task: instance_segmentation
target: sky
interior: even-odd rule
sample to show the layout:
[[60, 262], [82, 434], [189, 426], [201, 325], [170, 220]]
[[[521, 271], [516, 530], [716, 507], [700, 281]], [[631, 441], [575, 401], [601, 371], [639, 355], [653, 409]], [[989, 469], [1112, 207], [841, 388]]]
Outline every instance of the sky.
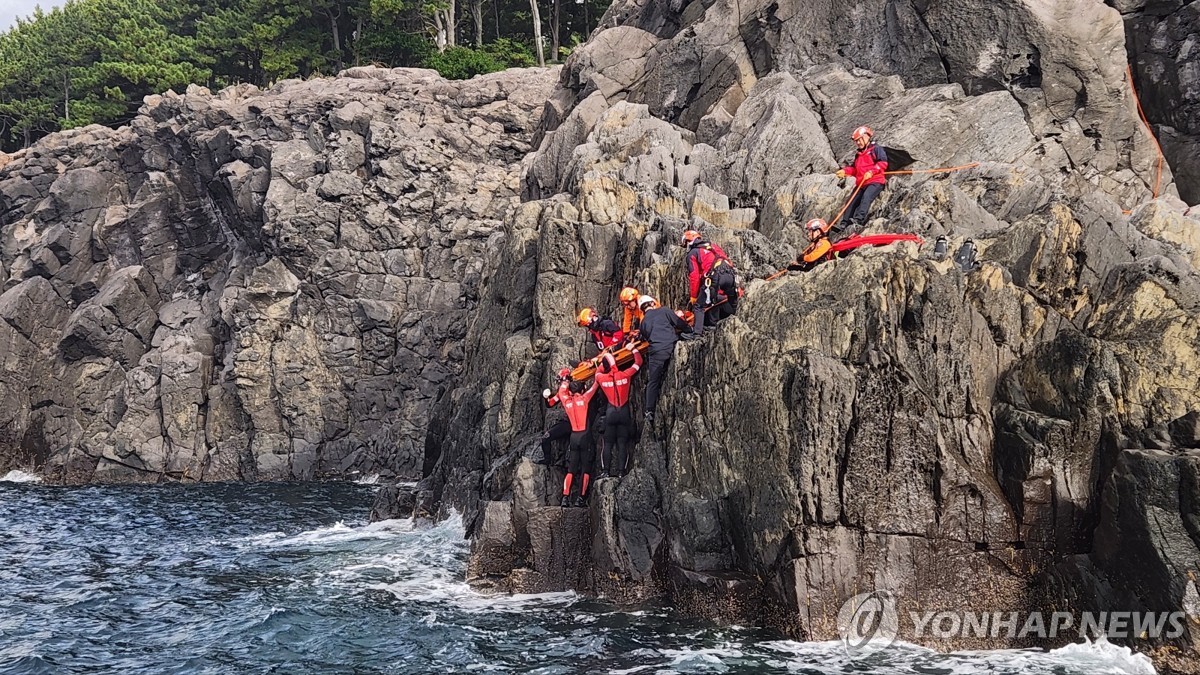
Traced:
[[12, 27], [17, 17], [27, 17], [32, 13], [35, 7], [39, 5], [45, 10], [64, 4], [65, 0], [0, 0], [0, 31], [5, 31]]

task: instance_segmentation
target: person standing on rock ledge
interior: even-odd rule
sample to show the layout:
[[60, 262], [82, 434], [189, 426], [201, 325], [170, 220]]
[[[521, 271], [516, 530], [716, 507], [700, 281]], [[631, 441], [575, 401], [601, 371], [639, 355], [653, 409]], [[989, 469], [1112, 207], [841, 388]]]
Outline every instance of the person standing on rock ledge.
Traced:
[[608, 409], [605, 419], [604, 444], [600, 478], [610, 477], [622, 477], [627, 473], [629, 460], [628, 446], [633, 433], [633, 423], [629, 403], [632, 378], [639, 370], [643, 362], [641, 352], [630, 347], [635, 362], [627, 368], [618, 370], [616, 358], [610, 353], [605, 354], [595, 377], [608, 402]]
[[[583, 382], [569, 382], [567, 391], [558, 397], [570, 422], [571, 432], [566, 475], [564, 479], [562, 498], [560, 505], [564, 507], [573, 506], [580, 507], [584, 506], [590, 481], [593, 456], [593, 450], [588, 429], [590, 403], [598, 388], [598, 382], [593, 382], [592, 386], [585, 389]], [[574, 492], [574, 488], [579, 488], [578, 493]]]
[[673, 356], [675, 345], [679, 339], [692, 340], [696, 338], [689, 325], [671, 309], [659, 306], [657, 300], [650, 296], [641, 296], [638, 303], [644, 314], [641, 326], [641, 338], [649, 343], [647, 350], [648, 371], [645, 398], [645, 419], [648, 424], [653, 422], [655, 411], [668, 366]]
[[[553, 452], [558, 442], [569, 438], [571, 433], [571, 425], [569, 420], [560, 413], [557, 420], [551, 417], [547, 420], [549, 424], [541, 439], [542, 463], [548, 466], [554, 466], [561, 467], [565, 466], [565, 459], [562, 453]], [[564, 395], [570, 394], [568, 387], [571, 380], [571, 372], [569, 368], [562, 368], [558, 374], [558, 386], [556, 394], [548, 388], [543, 390], [543, 397], [548, 408], [554, 409]]]
[[[706, 311], [713, 311], [712, 324], [737, 312], [738, 295], [735, 271], [725, 252], [717, 245], [704, 240], [698, 231], [688, 230], [682, 234], [681, 244], [687, 249], [687, 264], [690, 302], [694, 318], [692, 330], [697, 337], [702, 336], [705, 323]], [[718, 309], [712, 309], [718, 305], [724, 305]], [[722, 295], [725, 300], [718, 300]]]
[[867, 126], [860, 126], [853, 131], [852, 137], [858, 149], [854, 162], [849, 166], [840, 168], [836, 174], [839, 180], [848, 176], [856, 178], [856, 192], [843, 217], [835, 226], [834, 231], [840, 238], [861, 232], [867, 221], [871, 204], [878, 196], [886, 185], [887, 155], [883, 147], [873, 143], [873, 130]]

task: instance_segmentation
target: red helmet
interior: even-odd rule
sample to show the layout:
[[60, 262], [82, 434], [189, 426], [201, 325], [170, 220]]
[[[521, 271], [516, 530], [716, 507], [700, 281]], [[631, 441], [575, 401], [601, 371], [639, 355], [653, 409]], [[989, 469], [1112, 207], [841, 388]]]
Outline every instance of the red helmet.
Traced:
[[566, 379], [570, 378], [571, 374], [571, 370], [567, 367], [563, 367], [558, 373], [559, 379]]
[[828, 230], [828, 224], [823, 219], [815, 218], [807, 222], [805, 227], [810, 232], [815, 231], [819, 231], [823, 233]]
[[622, 303], [635, 302], [639, 296], [639, 292], [637, 288], [627, 286], [621, 289], [619, 296], [619, 298]]
[[852, 133], [852, 140], [858, 141], [861, 137], [870, 140], [873, 136], [873, 130], [868, 126], [864, 126], [857, 127]]
[[681, 246], [688, 247], [695, 241], [701, 238], [701, 234], [697, 231], [693, 230], [686, 230], [681, 237]]
[[611, 370], [615, 370], [617, 366], [616, 359], [611, 352], [605, 352], [602, 360], [600, 366], [601, 371], [606, 373]]

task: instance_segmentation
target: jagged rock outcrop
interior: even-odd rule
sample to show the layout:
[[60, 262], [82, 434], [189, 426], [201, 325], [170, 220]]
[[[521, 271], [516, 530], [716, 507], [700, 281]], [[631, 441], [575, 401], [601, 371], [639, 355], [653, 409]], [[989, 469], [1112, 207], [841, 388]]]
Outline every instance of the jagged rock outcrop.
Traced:
[[431, 406], [469, 355], [461, 349], [490, 241], [517, 199], [519, 166], [556, 75], [553, 70], [513, 70], [465, 82], [448, 82], [432, 71], [354, 68], [333, 79], [282, 82], [266, 92], [242, 85], [213, 94], [194, 86], [184, 95], [151, 96], [131, 124], [116, 130], [94, 127], [49, 136], [0, 167], [0, 351], [6, 366], [0, 374], [0, 470], [30, 465], [57, 481], [280, 480], [359, 472], [419, 476]]
[[[1200, 288], [1194, 239], [1197, 226], [1164, 169], [1159, 200], [1152, 200], [1157, 155], [1138, 118], [1125, 74], [1122, 16], [1100, 2], [906, 3], [681, 3], [615, 2], [600, 31], [571, 57], [543, 115], [539, 149], [527, 160], [522, 204], [496, 241], [497, 254], [483, 274], [480, 304], [491, 320], [468, 331], [465, 348], [479, 355], [438, 405], [426, 446], [426, 492], [465, 512], [476, 538], [471, 573], [477, 583], [526, 592], [573, 588], [623, 600], [659, 595], [700, 614], [773, 625], [807, 638], [835, 638], [838, 608], [853, 594], [880, 587], [899, 593], [901, 610], [1054, 608], [1191, 611], [1199, 541], [1191, 533], [1196, 418], [1200, 411]], [[747, 287], [738, 315], [701, 342], [679, 346], [655, 424], [642, 430], [630, 476], [599, 483], [588, 510], [556, 507], [561, 472], [533, 463], [543, 422], [539, 391], [585, 348], [572, 317], [579, 306], [615, 307], [617, 289], [630, 282], [678, 308], [685, 302], [679, 233], [696, 227], [729, 251]], [[849, 151], [849, 131], [862, 122], [875, 126], [883, 143], [913, 160], [912, 169], [979, 163], [954, 173], [894, 178], [877, 205], [871, 231], [908, 231], [978, 246], [979, 265], [967, 271], [912, 244], [872, 249], [778, 281], [759, 281], [789, 260], [804, 240], [798, 222], [835, 214], [849, 194], [831, 174]], [[957, 646], [1001, 646], [1000, 639]], [[1113, 552], [1118, 540], [1137, 550]]]
[[1192, 204], [1200, 202], [1200, 4], [1186, 0], [1107, 0], [1124, 16], [1128, 50], [1143, 108], [1178, 178], [1177, 182], [1180, 195]]

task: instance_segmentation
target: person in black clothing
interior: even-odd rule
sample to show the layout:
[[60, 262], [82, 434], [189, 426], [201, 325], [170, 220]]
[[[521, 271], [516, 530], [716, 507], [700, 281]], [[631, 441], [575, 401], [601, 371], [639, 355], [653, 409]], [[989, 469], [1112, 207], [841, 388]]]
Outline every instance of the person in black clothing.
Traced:
[[647, 385], [645, 399], [645, 418], [648, 423], [652, 422], [666, 372], [673, 355], [676, 342], [680, 339], [691, 340], [696, 338], [689, 325], [669, 308], [658, 307], [657, 301], [649, 296], [642, 296], [639, 300], [639, 304], [645, 314], [641, 324], [641, 339], [650, 342], [647, 352]]

